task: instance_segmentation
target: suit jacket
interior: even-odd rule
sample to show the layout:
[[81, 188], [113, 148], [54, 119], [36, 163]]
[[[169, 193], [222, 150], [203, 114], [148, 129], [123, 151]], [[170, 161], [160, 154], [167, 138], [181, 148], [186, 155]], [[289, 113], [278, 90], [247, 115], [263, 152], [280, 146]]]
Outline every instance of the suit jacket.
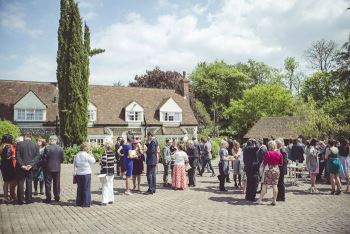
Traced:
[[18, 167], [20, 168], [23, 166], [31, 165], [33, 167], [37, 164], [40, 158], [39, 148], [35, 143], [30, 140], [24, 140], [26, 141], [19, 142], [16, 147], [16, 156], [15, 156], [17, 163]]
[[299, 144], [295, 144], [292, 146], [291, 153], [291, 157], [292, 161], [297, 161], [301, 163], [304, 161], [304, 149], [302, 145], [298, 143]]
[[258, 151], [258, 147], [254, 146], [247, 146], [243, 151], [244, 170], [247, 174], [251, 174], [255, 175], [258, 174], [259, 166], [258, 157], [257, 159], [256, 152]]
[[148, 144], [146, 144], [147, 147], [146, 156], [147, 154], [146, 163], [148, 166], [157, 165], [157, 153], [158, 143], [156, 139], [155, 138]]
[[63, 149], [59, 146], [55, 144], [51, 144], [53, 145], [49, 145], [45, 148], [43, 158], [43, 167], [46, 172], [59, 172], [61, 169], [61, 163], [63, 163], [64, 157], [64, 153]]

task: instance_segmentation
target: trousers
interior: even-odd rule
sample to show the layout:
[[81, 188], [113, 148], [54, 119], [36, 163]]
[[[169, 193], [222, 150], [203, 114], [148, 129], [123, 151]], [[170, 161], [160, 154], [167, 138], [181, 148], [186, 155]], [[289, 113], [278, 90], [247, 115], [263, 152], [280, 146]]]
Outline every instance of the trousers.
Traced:
[[[19, 175], [17, 181], [18, 187], [17, 191], [17, 195], [18, 203], [23, 203], [24, 199], [28, 203], [32, 202], [32, 187], [33, 175], [32, 171], [26, 171], [22, 170], [18, 173]], [[24, 182], [26, 185], [25, 192], [24, 190]]]
[[147, 180], [149, 188], [148, 191], [154, 193], [156, 190], [156, 165], [147, 165]]
[[86, 207], [90, 207], [91, 205], [91, 174], [87, 174], [85, 175], [76, 175], [77, 187], [76, 205], [79, 206]]
[[51, 186], [53, 182], [53, 192], [55, 200], [58, 201], [60, 198], [60, 172], [50, 172], [46, 171], [44, 172], [45, 188], [45, 194], [47, 199], [50, 200], [51, 200]]
[[168, 177], [169, 175], [170, 163], [171, 165], [170, 161], [168, 162], [164, 162], [163, 164], [164, 170], [163, 179], [163, 183], [168, 183]]
[[282, 170], [280, 170], [280, 174], [277, 187], [278, 187], [278, 191], [277, 198], [280, 199], [284, 200], [285, 198], [285, 189], [284, 178], [284, 174]]
[[257, 186], [258, 180], [258, 176], [256, 174], [250, 173], [247, 172], [247, 186], [245, 199], [251, 201], [255, 201]]

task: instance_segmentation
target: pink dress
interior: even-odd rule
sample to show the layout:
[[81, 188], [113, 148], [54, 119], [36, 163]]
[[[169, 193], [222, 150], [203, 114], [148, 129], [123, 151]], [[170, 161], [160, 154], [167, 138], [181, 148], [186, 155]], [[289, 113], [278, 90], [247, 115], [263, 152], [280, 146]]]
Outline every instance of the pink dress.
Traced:
[[282, 162], [283, 159], [282, 154], [278, 151], [268, 151], [264, 156], [264, 160], [263, 162], [265, 166], [263, 184], [268, 185], [277, 185], [278, 183], [280, 173], [279, 169], [279, 165], [282, 165], [283, 161]]
[[187, 178], [185, 168], [185, 162], [189, 161], [188, 160], [188, 157], [186, 153], [183, 151], [177, 150], [174, 155], [175, 159], [175, 162], [172, 173], [172, 188], [175, 189], [185, 189], [187, 186]]

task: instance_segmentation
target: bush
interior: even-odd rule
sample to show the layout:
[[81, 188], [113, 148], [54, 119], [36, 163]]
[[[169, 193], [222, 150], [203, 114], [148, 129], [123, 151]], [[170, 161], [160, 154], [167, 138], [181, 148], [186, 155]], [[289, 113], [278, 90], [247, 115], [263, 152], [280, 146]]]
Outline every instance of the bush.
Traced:
[[20, 136], [20, 131], [18, 127], [9, 121], [5, 120], [4, 121], [0, 121], [0, 137], [1, 137], [5, 134], [10, 134], [15, 139]]
[[[65, 164], [69, 164], [74, 162], [74, 158], [77, 153], [78, 153], [80, 149], [79, 146], [74, 147], [74, 146], [72, 147], [66, 147], [64, 150], [64, 162]], [[104, 148], [96, 145], [97, 146], [92, 146], [92, 153], [97, 163], [98, 162], [101, 160], [102, 155], [104, 152]]]
[[219, 138], [213, 138], [211, 139], [212, 147], [212, 153], [213, 159], [214, 159], [219, 156], [220, 149], [220, 145], [221, 139]]

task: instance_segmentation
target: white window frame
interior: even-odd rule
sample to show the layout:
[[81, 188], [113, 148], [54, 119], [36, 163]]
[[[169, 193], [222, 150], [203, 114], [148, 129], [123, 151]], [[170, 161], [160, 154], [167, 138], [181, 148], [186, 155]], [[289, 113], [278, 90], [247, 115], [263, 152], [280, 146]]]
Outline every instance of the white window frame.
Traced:
[[[182, 120], [182, 113], [180, 112], [163, 112], [163, 122], [181, 122]], [[170, 120], [171, 119], [173, 120]]]
[[[41, 109], [27, 108], [24, 109], [23, 108], [19, 109], [16, 109], [16, 121], [21, 121], [38, 122], [45, 121], [45, 110]], [[41, 112], [40, 117], [42, 118], [38, 118], [38, 113]]]
[[97, 120], [97, 111], [95, 110], [88, 110], [88, 118], [89, 122], [93, 122]]
[[[127, 111], [127, 121], [132, 122], [141, 122], [142, 112], [138, 111]], [[133, 119], [131, 118], [129, 117], [133, 117]]]

